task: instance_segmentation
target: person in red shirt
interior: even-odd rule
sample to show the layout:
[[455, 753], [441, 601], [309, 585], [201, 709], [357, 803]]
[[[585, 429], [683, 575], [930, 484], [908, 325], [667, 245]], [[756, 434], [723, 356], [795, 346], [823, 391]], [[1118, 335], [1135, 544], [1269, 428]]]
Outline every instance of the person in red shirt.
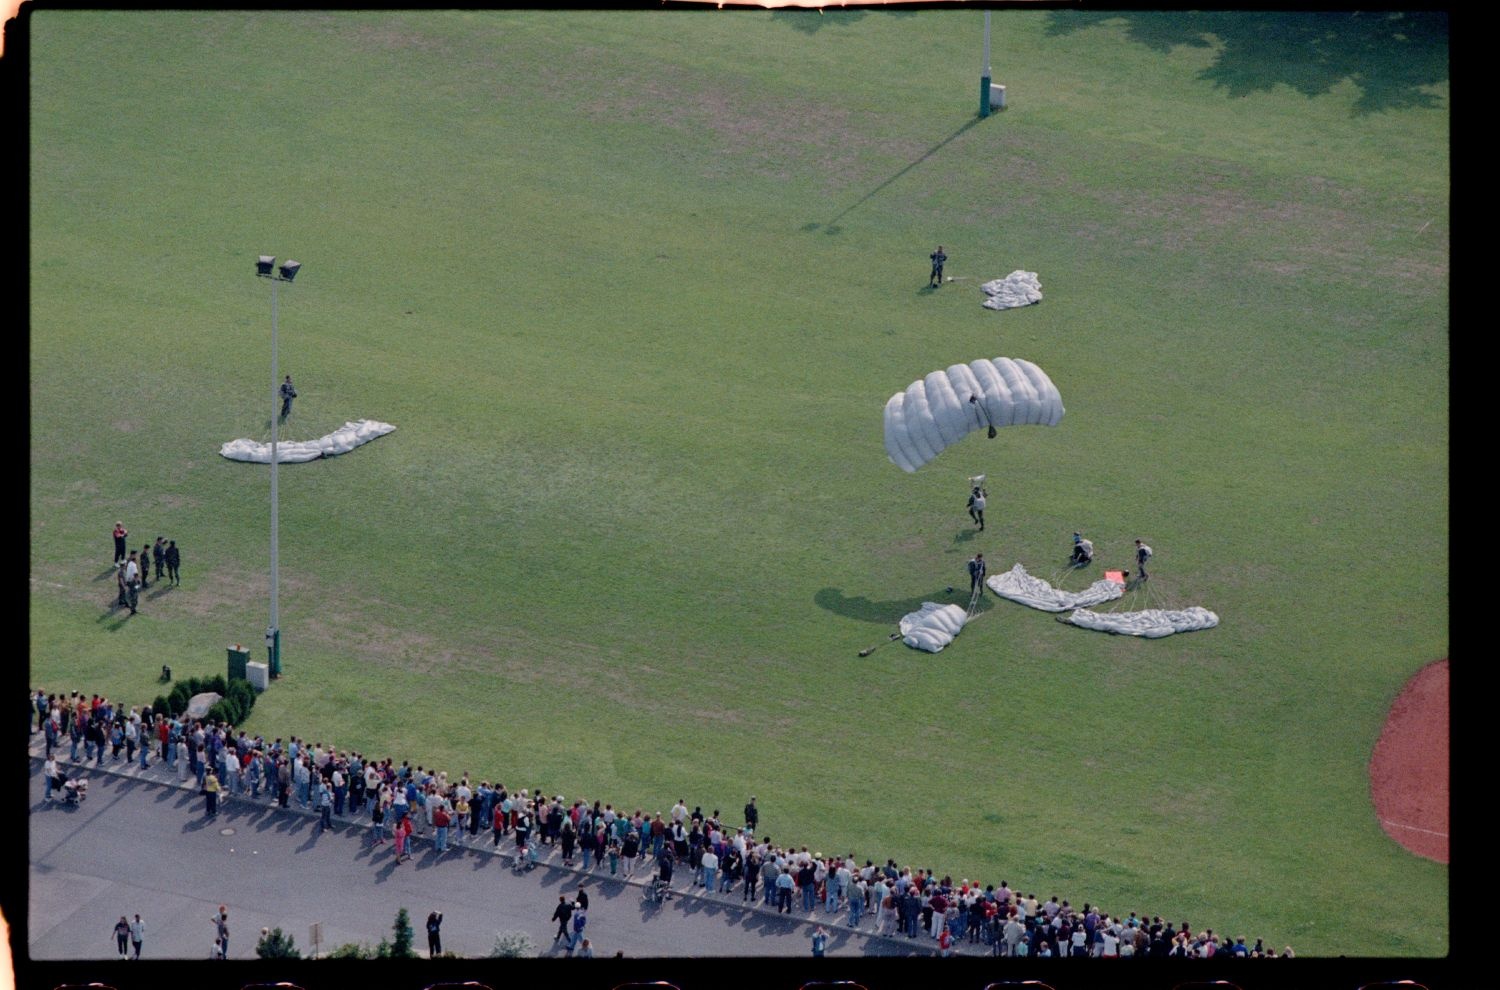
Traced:
[[121, 521], [117, 521], [113, 530], [114, 546], [114, 553], [113, 564], [117, 565], [125, 561], [127, 556], [126, 543], [128, 532]]

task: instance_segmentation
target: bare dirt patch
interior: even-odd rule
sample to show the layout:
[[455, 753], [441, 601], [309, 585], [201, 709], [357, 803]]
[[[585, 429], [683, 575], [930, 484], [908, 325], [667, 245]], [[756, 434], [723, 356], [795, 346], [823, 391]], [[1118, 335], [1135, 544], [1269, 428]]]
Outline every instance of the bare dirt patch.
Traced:
[[1449, 661], [1445, 659], [1426, 666], [1410, 679], [1396, 699], [1369, 762], [1373, 806], [1383, 831], [1410, 852], [1445, 864], [1449, 862], [1449, 788], [1450, 726]]

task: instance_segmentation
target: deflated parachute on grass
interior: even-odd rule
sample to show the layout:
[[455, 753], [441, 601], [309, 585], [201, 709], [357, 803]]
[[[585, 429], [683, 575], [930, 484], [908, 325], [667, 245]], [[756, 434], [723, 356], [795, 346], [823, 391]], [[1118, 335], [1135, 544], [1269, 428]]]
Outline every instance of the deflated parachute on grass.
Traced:
[[1220, 618], [1213, 612], [1198, 605], [1179, 610], [1148, 609], [1143, 611], [1119, 613], [1095, 613], [1088, 609], [1078, 609], [1061, 620], [1083, 628], [1123, 635], [1132, 635], [1147, 638], [1160, 638], [1176, 633], [1209, 629], [1217, 626]]
[[933, 653], [939, 652], [953, 640], [966, 623], [969, 617], [963, 608], [957, 605], [924, 602], [919, 610], [905, 615], [898, 623], [905, 645]]
[[[300, 463], [343, 454], [395, 430], [394, 425], [372, 420], [362, 419], [345, 423], [343, 427], [317, 440], [278, 442], [277, 463]], [[219, 453], [226, 458], [241, 461], [270, 464], [271, 459], [271, 447], [269, 443], [262, 443], [247, 439], [237, 439], [223, 444]]]
[[986, 581], [987, 587], [998, 596], [1044, 611], [1057, 612], [1088, 607], [1123, 597], [1124, 589], [1121, 584], [1105, 579], [1098, 580], [1079, 592], [1070, 592], [1055, 588], [1045, 580], [1029, 574], [1018, 561], [1010, 571], [990, 576]]
[[884, 440], [889, 459], [909, 474], [934, 459], [942, 450], [978, 429], [988, 429], [992, 437], [996, 428], [1019, 425], [1057, 425], [1065, 412], [1059, 392], [1045, 372], [1030, 361], [1000, 357], [953, 365], [943, 371], [934, 371], [891, 397], [884, 409]]

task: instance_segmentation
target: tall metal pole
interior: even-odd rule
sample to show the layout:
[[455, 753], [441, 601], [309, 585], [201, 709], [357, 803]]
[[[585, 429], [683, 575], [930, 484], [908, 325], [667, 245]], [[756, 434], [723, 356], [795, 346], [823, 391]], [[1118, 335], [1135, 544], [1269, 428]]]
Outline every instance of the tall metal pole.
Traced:
[[989, 10], [984, 10], [983, 61], [980, 88], [980, 109], [979, 114], [981, 118], [987, 117], [991, 111], [990, 97], [992, 73], [990, 62], [990, 33], [991, 15]]
[[268, 658], [271, 677], [278, 676], [280, 672], [279, 649], [278, 578], [279, 497], [278, 484], [279, 456], [278, 452], [279, 430], [279, 412], [278, 401], [280, 384], [278, 362], [278, 277], [271, 278], [273, 290], [272, 304], [272, 433], [270, 475], [271, 499], [270, 565], [270, 616], [267, 634]]

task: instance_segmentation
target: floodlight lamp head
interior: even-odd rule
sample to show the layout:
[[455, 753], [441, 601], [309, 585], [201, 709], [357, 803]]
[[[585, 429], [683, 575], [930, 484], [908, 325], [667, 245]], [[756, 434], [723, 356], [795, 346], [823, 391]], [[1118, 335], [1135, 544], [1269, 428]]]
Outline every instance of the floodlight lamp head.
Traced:
[[276, 260], [274, 256], [262, 255], [258, 257], [256, 265], [256, 273], [260, 276], [270, 277]]
[[281, 265], [279, 270], [282, 279], [289, 282], [293, 280], [302, 264], [293, 260], [288, 260]]

